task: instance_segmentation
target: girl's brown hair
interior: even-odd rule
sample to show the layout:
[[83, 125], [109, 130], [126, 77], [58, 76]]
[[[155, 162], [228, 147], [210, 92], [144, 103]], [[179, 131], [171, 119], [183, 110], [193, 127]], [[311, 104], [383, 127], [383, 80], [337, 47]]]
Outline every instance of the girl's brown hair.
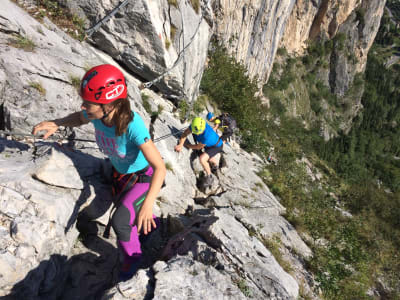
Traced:
[[128, 99], [119, 99], [113, 102], [114, 106], [115, 112], [113, 116], [112, 122], [116, 127], [116, 136], [120, 136], [124, 133], [126, 132], [128, 125], [133, 119], [133, 113], [131, 110], [130, 103]]

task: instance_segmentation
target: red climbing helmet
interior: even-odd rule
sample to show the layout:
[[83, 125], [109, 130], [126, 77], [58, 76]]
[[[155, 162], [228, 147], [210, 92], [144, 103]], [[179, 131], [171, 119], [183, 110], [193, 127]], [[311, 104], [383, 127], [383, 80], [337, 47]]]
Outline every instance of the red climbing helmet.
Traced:
[[105, 64], [94, 67], [86, 72], [81, 82], [80, 93], [81, 96], [84, 100], [92, 102], [101, 104], [105, 104], [110, 103], [118, 99], [127, 98], [127, 87], [125, 78], [120, 70], [116, 67], [112, 65], [108, 64]]

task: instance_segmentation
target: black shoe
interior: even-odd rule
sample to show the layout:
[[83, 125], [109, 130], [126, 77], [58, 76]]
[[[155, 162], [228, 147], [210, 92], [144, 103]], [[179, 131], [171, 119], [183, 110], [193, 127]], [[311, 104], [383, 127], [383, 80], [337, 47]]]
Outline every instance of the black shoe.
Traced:
[[211, 174], [209, 175], [205, 178], [204, 185], [204, 186], [208, 187], [212, 186], [214, 179], [212, 175]]
[[218, 169], [218, 166], [216, 165], [212, 165], [211, 168], [211, 172], [214, 174], [216, 174]]

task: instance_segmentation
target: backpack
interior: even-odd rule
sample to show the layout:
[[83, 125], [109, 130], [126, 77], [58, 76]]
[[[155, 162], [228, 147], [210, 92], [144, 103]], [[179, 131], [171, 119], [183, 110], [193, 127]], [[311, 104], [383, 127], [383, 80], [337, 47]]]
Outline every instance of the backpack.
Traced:
[[222, 113], [218, 118], [221, 122], [220, 127], [223, 128], [223, 133], [222, 138], [225, 142], [230, 136], [232, 136], [236, 129], [237, 129], [237, 125], [236, 121], [232, 116], [227, 113]]

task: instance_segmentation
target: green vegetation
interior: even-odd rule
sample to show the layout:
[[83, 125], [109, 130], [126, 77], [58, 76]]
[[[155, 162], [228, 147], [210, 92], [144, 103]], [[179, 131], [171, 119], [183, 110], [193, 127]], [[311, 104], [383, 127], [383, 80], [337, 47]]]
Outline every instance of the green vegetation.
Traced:
[[143, 106], [146, 111], [151, 117], [152, 119], [156, 119], [162, 112], [164, 108], [162, 105], [158, 105], [157, 107], [157, 111], [153, 111], [152, 109], [152, 105], [150, 104], [149, 100], [152, 100], [150, 96], [144, 93], [141, 93], [142, 103]]
[[171, 41], [167, 38], [165, 41], [165, 45], [166, 49], [170, 49], [169, 48], [171, 45]]
[[[268, 83], [263, 89], [272, 103], [270, 109], [262, 105], [254, 95], [257, 90], [256, 81], [247, 77], [245, 68], [227, 55], [224, 49], [216, 46], [201, 82], [201, 90], [224, 111], [228, 111], [238, 122], [242, 147], [249, 151], [254, 151], [265, 158], [269, 153], [273, 144], [277, 163], [268, 165], [258, 174], [287, 209], [286, 216], [300, 234], [307, 234], [310, 238], [308, 243], [314, 254], [306, 263], [314, 275], [325, 299], [370, 299], [366, 292], [377, 285], [377, 278], [381, 278], [389, 288], [386, 292], [388, 299], [398, 299], [400, 289], [400, 262], [398, 250], [400, 246], [400, 180], [400, 142], [399, 138], [400, 104], [397, 100], [400, 92], [400, 67], [394, 66], [386, 72], [382, 58], [370, 53], [365, 77], [357, 73], [348, 94], [359, 93], [365, 84], [365, 91], [362, 101], [365, 108], [348, 135], [344, 135], [325, 143], [319, 134], [320, 127], [318, 122], [311, 123], [310, 129], [304, 129], [303, 120], [289, 117], [287, 111], [292, 99], [300, 100], [309, 96], [310, 105], [316, 114], [324, 115], [323, 102], [333, 111], [339, 111], [344, 104], [318, 79], [318, 70], [324, 67], [325, 58], [333, 47], [344, 47], [345, 35], [338, 34], [334, 40], [310, 45], [308, 59], [289, 59], [284, 63], [275, 66]], [[308, 175], [307, 166], [299, 162], [305, 156], [322, 174], [321, 180], [315, 181]], [[279, 248], [269, 240], [266, 246], [279, 252]], [[280, 50], [282, 56], [286, 51]]]
[[36, 82], [30, 82], [29, 84], [30, 86], [38, 91], [39, 91], [40, 94], [44, 96], [46, 94], [46, 90], [44, 88], [40, 83]]
[[174, 173], [174, 171], [171, 163], [170, 162], [166, 162], [165, 165], [167, 170]]
[[179, 115], [180, 120], [183, 121], [185, 118], [187, 113], [190, 108], [187, 102], [184, 99], [180, 101], [178, 105]]
[[16, 35], [16, 37], [9, 40], [9, 41], [8, 45], [13, 46], [11, 47], [22, 49], [25, 51], [29, 52], [33, 52], [36, 46], [34, 42], [30, 39], [26, 37], [24, 37], [20, 35]]
[[150, 102], [149, 103], [150, 96], [146, 94], [142, 93], [141, 94], [142, 102], [143, 106], [147, 113], [151, 115], [152, 114], [152, 110]]
[[70, 75], [70, 81], [72, 86], [78, 91], [79, 91], [81, 82], [81, 79], [79, 77], [72, 75]]
[[241, 146], [247, 150], [252, 151], [261, 152], [268, 147], [267, 136], [267, 131], [263, 122], [266, 115], [266, 108], [260, 103], [260, 99], [254, 96], [258, 89], [256, 80], [252, 80], [247, 77], [245, 67], [226, 54], [224, 49], [216, 47], [208, 66], [203, 76], [200, 88], [211, 100], [219, 105], [220, 110], [229, 112], [238, 122], [238, 128], [247, 130], [241, 130]]
[[190, 2], [193, 8], [197, 14], [199, 13], [200, 9], [200, 0], [190, 0]]
[[85, 37], [85, 30], [84, 28], [85, 24], [84, 20], [80, 18], [75, 14], [71, 13], [68, 9], [60, 4], [55, 0], [36, 0], [36, 6], [38, 6], [34, 8], [30, 7], [26, 9], [32, 16], [40, 21], [46, 16], [55, 24], [61, 28], [65, 29], [68, 34], [79, 41], [83, 41]]
[[177, 8], [179, 7], [178, 2], [177, 0], [167, 0], [168, 4]]
[[284, 259], [280, 249], [281, 247], [281, 240], [279, 236], [272, 236], [274, 237], [266, 238], [262, 238], [262, 241], [264, 245], [272, 254], [285, 271], [289, 273], [293, 273], [293, 268], [292, 268], [290, 263]]
[[240, 289], [244, 296], [248, 297], [252, 297], [252, 293], [250, 288], [247, 285], [246, 281], [243, 279], [238, 279], [240, 280], [235, 280], [234, 282], [238, 287]]
[[37, 30], [37, 32], [43, 35], [44, 37], [45, 35], [43, 29], [39, 26], [41, 25], [39, 25], [36, 30]]
[[152, 112], [152, 116], [154, 117], [158, 117], [162, 112], [164, 109], [164, 108], [160, 103], [157, 107], [157, 111]]
[[196, 100], [193, 105], [193, 109], [192, 109], [195, 116], [197, 116], [201, 113], [206, 109], [206, 104], [208, 99], [207, 96], [203, 95], [200, 95]]
[[171, 23], [170, 30], [170, 37], [171, 41], [174, 41], [176, 34], [176, 32], [177, 28], [172, 24]]

